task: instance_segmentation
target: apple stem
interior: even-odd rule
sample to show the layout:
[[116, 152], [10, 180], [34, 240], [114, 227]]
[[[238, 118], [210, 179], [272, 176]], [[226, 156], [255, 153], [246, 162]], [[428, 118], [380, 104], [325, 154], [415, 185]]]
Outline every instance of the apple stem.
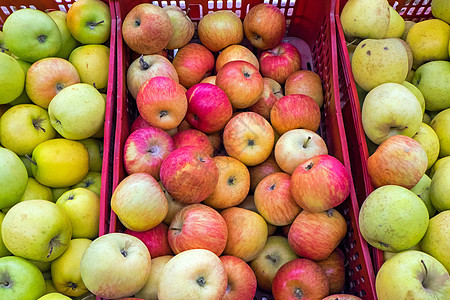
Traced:
[[306, 148], [308, 144], [311, 139], [311, 138], [309, 135], [307, 139], [304, 143], [303, 146], [303, 148]]
[[182, 229], [178, 228], [171, 227], [171, 228], [168, 229], [170, 230], [174, 230], [179, 231]]
[[348, 46], [354, 44], [357, 40], [358, 39], [354, 39], [353, 41], [347, 43], [346, 46]]
[[271, 260], [273, 263], [276, 263], [276, 259], [271, 257], [270, 255], [267, 255], [266, 258], [267, 259]]
[[90, 28], [92, 30], [96, 27], [94, 26], [98, 26], [98, 25], [103, 23], [106, 21], [102, 20], [98, 22], [87, 22], [87, 24]]
[[5, 281], [0, 281], [0, 285], [3, 286], [8, 287], [10, 285], [9, 282]]
[[25, 156], [29, 161], [35, 165], [37, 165], [37, 163], [27, 154], [25, 154]]
[[331, 218], [332, 216], [333, 218], [333, 214], [334, 214], [332, 209], [328, 209], [327, 211], [326, 209], [327, 216]]
[[141, 69], [146, 70], [150, 68], [150, 65], [143, 59], [144, 55], [141, 55], [139, 59], [139, 63], [141, 67]]
[[428, 275], [428, 271], [426, 266], [423, 260], [421, 260], [421, 262], [423, 265], [425, 270], [425, 274], [424, 278], [422, 282], [422, 284], [423, 286]]

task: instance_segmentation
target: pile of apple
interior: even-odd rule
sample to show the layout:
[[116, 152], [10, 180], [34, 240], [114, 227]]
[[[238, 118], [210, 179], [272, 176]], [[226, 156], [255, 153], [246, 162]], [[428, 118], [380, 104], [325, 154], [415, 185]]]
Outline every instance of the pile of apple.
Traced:
[[111, 15], [108, 5], [99, 0], [80, 0], [72, 5], [68, 12], [52, 11], [47, 13], [33, 9], [19, 9], [6, 18], [1, 36], [0, 71], [0, 218], [0, 299], [68, 299], [89, 293], [81, 281], [79, 262], [84, 251], [99, 234], [99, 221], [102, 157], [106, 96], [100, 92], [106, 91], [108, 76], [109, 48], [103, 45], [109, 39]]
[[379, 299], [431, 298], [440, 299], [450, 299], [450, 180], [450, 0], [432, 0], [431, 11], [435, 19], [418, 22], [405, 21], [385, 0], [349, 0], [341, 13], [342, 26], [349, 46], [353, 76], [358, 86], [360, 97], [365, 99], [362, 105], [362, 123], [372, 153], [367, 162], [368, 174], [375, 189], [362, 204], [359, 222], [362, 235], [372, 246], [385, 251], [385, 262], [377, 274], [376, 289]]

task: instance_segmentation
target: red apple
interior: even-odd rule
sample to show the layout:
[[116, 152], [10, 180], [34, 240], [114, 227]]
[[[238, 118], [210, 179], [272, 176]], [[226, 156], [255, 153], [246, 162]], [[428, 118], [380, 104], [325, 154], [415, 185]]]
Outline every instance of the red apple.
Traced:
[[[138, 129], [149, 127], [151, 127], [151, 125], [146, 121], [145, 121], [139, 114], [133, 122], [130, 128], [130, 134]], [[171, 136], [176, 133], [178, 132], [178, 128], [172, 128], [174, 129], [165, 130], [165, 132], [169, 134]]]
[[290, 245], [293, 251], [301, 257], [311, 259], [316, 261], [325, 259], [332, 253], [345, 235], [347, 227], [345, 220], [339, 212], [333, 209], [331, 209], [326, 211], [317, 213], [311, 213], [306, 211], [302, 211], [293, 222], [289, 230], [288, 239]]
[[270, 78], [263, 78], [264, 86], [263, 93], [256, 103], [249, 107], [249, 110], [257, 113], [264, 117], [265, 119], [270, 120], [270, 112], [274, 104], [277, 100], [283, 96], [281, 85], [274, 80]]
[[362, 300], [362, 299], [356, 296], [347, 294], [333, 294], [335, 295], [331, 295], [324, 298], [321, 300]]
[[186, 121], [193, 127], [205, 133], [212, 133], [223, 129], [232, 116], [233, 110], [230, 102], [225, 92], [215, 85], [207, 83], [200, 83], [191, 87], [186, 93], [188, 101], [188, 110], [186, 116]]
[[172, 137], [175, 144], [176, 148], [180, 148], [186, 146], [196, 146], [200, 148], [207, 154], [210, 156], [213, 156], [214, 150], [210, 140], [209, 140], [207, 135], [200, 131], [195, 129], [189, 129], [182, 131], [175, 134]]
[[329, 293], [333, 294], [341, 292], [344, 288], [345, 282], [345, 268], [344, 264], [345, 262], [345, 258], [344, 254], [341, 249], [337, 248], [325, 259], [317, 262], [322, 268], [325, 272], [327, 276], [329, 284]]
[[232, 61], [225, 64], [218, 72], [216, 78], [216, 85], [226, 93], [231, 103], [234, 108], [246, 108], [251, 106], [257, 102], [263, 93], [264, 87], [262, 76], [254, 66], [248, 62], [240, 60], [236, 61]]
[[189, 88], [195, 84], [199, 83], [203, 78], [210, 76], [213, 70], [214, 66], [214, 57], [210, 51], [202, 45], [195, 43], [190, 43], [178, 50], [177, 54], [173, 60], [173, 64], [178, 74], [180, 82], [184, 87]]
[[190, 41], [194, 34], [195, 30], [195, 26], [191, 20], [183, 10], [179, 7], [175, 5], [164, 6], [163, 8], [169, 16], [173, 30], [172, 31], [172, 35], [166, 47], [166, 48], [171, 50], [180, 48], [186, 45]]
[[187, 119], [184, 119], [177, 128], [178, 128], [178, 132], [179, 132], [192, 128], [186, 120]]
[[296, 47], [291, 44], [287, 42], [282, 42], [273, 48], [266, 51], [262, 52], [259, 59], [261, 66], [261, 72], [262, 76], [271, 78], [281, 84], [285, 83], [287, 78], [293, 73], [301, 69], [301, 59], [300, 54]]
[[320, 108], [322, 108], [324, 99], [321, 78], [315, 73], [311, 71], [307, 70], [301, 70], [291, 74], [287, 79], [285, 83], [285, 95], [297, 94], [301, 94], [309, 96], [317, 103]]
[[200, 148], [193, 146], [188, 146], [177, 149], [168, 155], [161, 165], [160, 174], [161, 181], [164, 187], [171, 196], [180, 202], [188, 204], [199, 203], [204, 200], [213, 192], [218, 181], [218, 169], [214, 161], [204, 152]]
[[273, 148], [274, 140], [274, 132], [268, 121], [258, 114], [251, 112], [245, 112], [238, 114], [229, 121], [225, 127], [223, 135], [223, 143], [228, 155], [239, 160], [247, 166], [253, 166], [264, 162], [269, 156]]
[[205, 78], [200, 81], [200, 83], [208, 83], [216, 85], [215, 84], [216, 76], [214, 75], [215, 76], [210, 76]]
[[232, 11], [220, 10], [206, 14], [200, 21], [198, 25], [198, 35], [202, 44], [212, 51], [217, 52], [232, 44], [240, 44], [243, 38], [243, 27], [241, 19]]
[[310, 212], [320, 212], [338, 206], [349, 196], [351, 180], [350, 174], [342, 163], [331, 155], [319, 155], [305, 161], [296, 168], [291, 178], [291, 191], [294, 198], [301, 208]]
[[255, 275], [253, 271], [249, 266], [249, 265], [242, 260], [234, 256], [221, 256], [220, 258], [227, 272], [228, 282], [227, 289], [225, 295], [221, 300], [236, 300], [253, 299], [256, 293], [257, 283]]
[[279, 269], [273, 281], [272, 289], [273, 295], [275, 300], [287, 300], [310, 299], [322, 299], [328, 295], [328, 281], [325, 273], [321, 267], [316, 263], [308, 259], [298, 258], [287, 263]]
[[149, 230], [141, 232], [137, 232], [128, 229], [124, 232], [138, 238], [146, 245], [148, 249], [152, 259], [161, 256], [173, 254], [169, 244], [168, 239], [168, 227], [164, 223], [160, 223], [159, 225]]
[[262, 163], [258, 165], [251, 167], [247, 168], [249, 169], [250, 177], [250, 191], [254, 191], [261, 180], [273, 173], [282, 172], [281, 168], [278, 165], [275, 160], [273, 156], [271, 156], [268, 158]]
[[272, 125], [277, 132], [281, 135], [290, 130], [301, 128], [308, 129], [315, 132], [319, 128], [321, 117], [319, 107], [311, 97], [305, 95], [295, 94], [285, 96], [279, 99], [273, 106], [270, 114], [270, 118]]
[[141, 173], [146, 173], [152, 175], [157, 180], [159, 180], [159, 174], [161, 163], [170, 153], [176, 149], [174, 141], [169, 134], [158, 128], [154, 127], [145, 127], [132, 132], [125, 142], [124, 149], [124, 166], [128, 174]]
[[414, 187], [421, 179], [427, 169], [428, 160], [427, 155], [421, 144], [412, 138], [402, 135], [396, 135], [389, 138], [379, 145], [375, 152], [368, 158], [367, 167], [371, 181], [376, 188], [386, 185], [398, 185], [410, 189]]
[[172, 35], [172, 25], [168, 14], [161, 7], [148, 3], [144, 3], [135, 6], [127, 15], [124, 20], [122, 26], [122, 32], [123, 38], [126, 43], [132, 50], [141, 54], [153, 54], [160, 51], [166, 47]]
[[245, 17], [243, 22], [245, 35], [252, 45], [263, 50], [273, 48], [281, 42], [286, 30], [286, 21], [283, 13], [275, 6], [271, 4], [258, 4], [250, 9]]
[[162, 77], [153, 77], [144, 83], [139, 90], [136, 100], [138, 110], [142, 118], [151, 125], [166, 130], [173, 129], [179, 125], [185, 117], [187, 110], [187, 101], [186, 96], [180, 85], [170, 78]]
[[169, 227], [168, 240], [171, 248], [175, 254], [192, 249], [205, 249], [210, 251], [219, 256], [225, 248], [227, 241], [227, 226], [222, 216], [215, 210], [203, 204], [193, 204], [183, 208], [180, 212], [176, 214]]
[[235, 61], [239, 60], [246, 61], [254, 65], [257, 70], [259, 70], [259, 62], [256, 56], [249, 49], [244, 46], [240, 45], [231, 45], [226, 48], [222, 51], [220, 53], [216, 61], [216, 73], [227, 63], [231, 61]]
[[174, 67], [168, 59], [160, 55], [153, 55], [141, 56], [132, 62], [127, 71], [127, 87], [130, 93], [135, 100], [139, 90], [143, 83], [144, 83], [151, 78], [159, 76], [165, 77], [173, 79], [177, 84], [179, 81], [178, 74]]

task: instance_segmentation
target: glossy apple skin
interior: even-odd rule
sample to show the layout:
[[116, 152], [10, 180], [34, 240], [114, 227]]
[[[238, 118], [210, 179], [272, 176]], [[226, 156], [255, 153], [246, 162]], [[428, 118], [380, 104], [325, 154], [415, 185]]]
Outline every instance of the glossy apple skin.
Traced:
[[227, 290], [222, 300], [237, 300], [252, 299], [255, 295], [257, 286], [257, 282], [256, 277], [253, 271], [247, 263], [240, 259], [234, 256], [221, 256], [220, 258], [227, 272], [228, 282]]
[[296, 94], [285, 96], [279, 99], [273, 106], [270, 114], [270, 118], [272, 125], [277, 132], [281, 135], [290, 130], [294, 129], [303, 128], [316, 132], [319, 128], [321, 117], [320, 112], [320, 108], [312, 98], [305, 95]]
[[272, 292], [275, 300], [287, 300], [310, 299], [321, 299], [327, 296], [329, 288], [328, 284], [328, 280], [324, 271], [318, 264], [308, 259], [301, 258], [297, 258], [283, 265], [278, 271], [273, 281], [272, 288]]
[[210, 140], [209, 140], [207, 135], [200, 131], [195, 129], [189, 129], [182, 131], [175, 134], [172, 137], [175, 144], [176, 148], [180, 148], [186, 146], [196, 146], [200, 148], [207, 154], [210, 156], [213, 156], [214, 150]]
[[173, 129], [179, 125], [185, 117], [187, 110], [187, 99], [184, 91], [180, 85], [170, 78], [162, 77], [153, 77], [144, 83], [139, 90], [136, 100], [138, 110], [142, 118], [151, 125], [159, 128], [165, 130]]
[[341, 249], [337, 248], [325, 259], [317, 262], [322, 268], [325, 272], [327, 276], [329, 284], [329, 293], [333, 294], [341, 292], [344, 288], [345, 282], [345, 268], [344, 264], [345, 262], [345, 258], [344, 254]]
[[376, 188], [385, 185], [398, 185], [410, 189], [414, 187], [420, 180], [425, 173], [427, 168], [428, 160], [427, 155], [420, 143], [409, 137], [400, 135], [390, 137], [384, 141], [368, 159], [367, 166], [369, 175], [373, 184]]
[[125, 233], [136, 237], [140, 239], [147, 247], [152, 258], [153, 259], [160, 256], [169, 255], [173, 254], [172, 250], [170, 247], [168, 240], [168, 226], [161, 222], [160, 224], [153, 228], [149, 230], [141, 232], [138, 232], [127, 229]]
[[270, 156], [263, 162], [262, 163], [255, 166], [249, 167], [250, 179], [250, 190], [253, 191], [255, 190], [260, 181], [271, 174], [279, 172], [283, 172], [283, 171], [278, 165], [274, 157]]
[[219, 56], [217, 57], [216, 64], [215, 68], [217, 73], [226, 63], [232, 61], [241, 60], [246, 61], [254, 65], [258, 71], [260, 66], [258, 60], [251, 50], [244, 46], [240, 45], [231, 45], [226, 48], [220, 52]]
[[213, 70], [215, 61], [212, 53], [205, 47], [199, 44], [194, 43], [190, 43], [178, 50], [178, 51], [172, 63], [174, 66], [178, 74], [180, 83], [187, 89], [196, 84], [206, 77], [210, 76]]
[[310, 213], [306, 211], [302, 211], [293, 222], [289, 230], [288, 237], [288, 241], [293, 251], [297, 253], [301, 257], [307, 258], [316, 261], [325, 259], [333, 252], [346, 233], [347, 227], [345, 220], [339, 212], [333, 209], [331, 209], [324, 212], [316, 213]]
[[242, 43], [243, 35], [243, 27], [241, 19], [232, 11], [220, 10], [206, 14], [200, 21], [198, 25], [198, 33], [200, 41], [204, 45], [210, 50], [214, 52], [217, 52], [230, 45]]
[[273, 48], [263, 52], [260, 57], [261, 72], [262, 76], [271, 78], [281, 84], [285, 83], [287, 78], [293, 73], [301, 69], [301, 59], [300, 54], [296, 47], [291, 44], [286, 42], [283, 42]]
[[309, 96], [317, 103], [320, 108], [322, 108], [324, 99], [321, 79], [318, 74], [308, 70], [301, 70], [293, 73], [288, 77], [285, 83], [285, 95], [296, 94], [301, 94]]
[[161, 166], [160, 173], [161, 182], [169, 194], [176, 200], [182, 203], [192, 204], [199, 203], [207, 198], [213, 192], [218, 181], [218, 169], [214, 161], [205, 153], [200, 148], [193, 146], [187, 146], [175, 150], [166, 157]]
[[188, 102], [188, 108], [185, 120], [193, 127], [205, 133], [213, 133], [222, 130], [230, 119], [233, 113], [233, 108], [225, 92], [215, 85], [208, 83], [198, 83], [187, 90], [186, 95]]
[[171, 248], [175, 254], [192, 249], [205, 249], [215, 253], [218, 257], [222, 253], [226, 245], [228, 232], [226, 223], [222, 216], [215, 210], [203, 204], [193, 204], [184, 208], [176, 214], [169, 227], [168, 240]]
[[124, 149], [124, 165], [126, 170], [129, 175], [136, 173], [146, 173], [152, 175], [157, 180], [159, 180], [159, 174], [161, 163], [170, 153], [176, 149], [176, 145], [170, 135], [158, 128], [154, 127], [145, 127], [132, 132], [125, 142]]
[[278, 99], [282, 97], [282, 89], [280, 85], [274, 80], [270, 78], [263, 78], [264, 88], [263, 92], [261, 96], [256, 103], [249, 107], [250, 111], [257, 113], [264, 117], [266, 120], [270, 120], [270, 112], [274, 104]]
[[362, 299], [356, 296], [347, 294], [333, 294], [335, 295], [331, 295], [324, 298], [321, 300], [362, 300]]

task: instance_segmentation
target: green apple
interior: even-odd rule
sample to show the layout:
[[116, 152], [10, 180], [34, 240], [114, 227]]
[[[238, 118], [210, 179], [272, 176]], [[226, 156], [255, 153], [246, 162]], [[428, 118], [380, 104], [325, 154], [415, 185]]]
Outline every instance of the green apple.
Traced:
[[21, 95], [24, 89], [25, 79], [25, 75], [20, 65], [15, 59], [8, 55], [0, 52], [0, 104], [5, 104], [11, 102]]
[[411, 69], [412, 70], [409, 70], [408, 74], [405, 80], [406, 81], [411, 83], [415, 73], [415, 70]]
[[88, 138], [90, 139], [79, 140], [79, 142], [83, 144], [87, 149], [89, 153], [89, 170], [93, 172], [101, 172], [102, 170], [102, 165], [103, 145], [102, 141], [92, 138]]
[[[32, 104], [32, 102], [30, 98], [28, 96], [26, 90], [26, 88], [24, 88], [24, 89], [20, 96], [18, 97], [14, 100], [8, 103], [12, 106], [22, 104]], [[31, 63], [28, 62], [20, 59], [16, 59], [16, 60], [22, 68], [23, 72], [24, 70], [25, 78], [25, 82], [26, 84], [27, 72], [30, 67], [31, 67]]]
[[21, 196], [20, 202], [24, 201], [37, 199], [42, 200], [52, 201], [52, 193], [50, 188], [41, 184], [36, 180], [33, 178], [28, 178], [28, 182], [26, 190], [22, 197]]
[[417, 23], [413, 21], [405, 21], [405, 31], [404, 31], [402, 36], [401, 39], [405, 41], [406, 41], [407, 36], [411, 27]]
[[0, 52], [10, 55], [10, 53], [9, 49], [4, 41], [4, 35], [2, 31], [0, 29]]
[[393, 185], [387, 185], [379, 188], [372, 192], [366, 199], [361, 207], [359, 218], [360, 231], [365, 240], [372, 246], [384, 251], [397, 252], [407, 249], [418, 243], [424, 235], [428, 227], [429, 217], [428, 211], [424, 203], [416, 194], [405, 188]]
[[431, 4], [431, 11], [434, 17], [442, 20], [448, 23], [450, 23], [450, 2], [447, 0], [433, 0]]
[[428, 113], [425, 112], [422, 119], [422, 122], [428, 125], [430, 125], [431, 121], [431, 118]]
[[[404, 251], [397, 252], [395, 252], [383, 251], [383, 257], [384, 261], [385, 261], [391, 258], [399, 253], [401, 253]], [[421, 251], [420, 244], [421, 243], [417, 244], [412, 247], [405, 250], [403, 251], [414, 250], [416, 250]]]
[[148, 299], [153, 299], [157, 300], [159, 280], [161, 276], [165, 266], [168, 262], [168, 261], [174, 257], [173, 255], [166, 255], [164, 256], [160, 256], [151, 260], [151, 267], [150, 274], [146, 283], [142, 289], [135, 295], [137, 298]]
[[5, 148], [0, 147], [0, 207], [1, 209], [13, 206], [15, 204], [20, 200], [26, 189], [28, 181], [27, 171], [24, 165], [18, 156], [13, 152]]
[[101, 128], [104, 122], [105, 114], [105, 102], [97, 89], [90, 85], [83, 83], [78, 83], [67, 87], [61, 91], [52, 99], [48, 108], [48, 112], [50, 117], [51, 123], [58, 133], [65, 138], [77, 140], [89, 138]]
[[430, 219], [428, 229], [420, 244], [423, 251], [429, 254], [443, 264], [447, 271], [450, 271], [450, 210], [448, 210], [440, 213]]
[[60, 198], [60, 196], [71, 189], [70, 187], [63, 187], [59, 188], [52, 188], [52, 201], [55, 202]]
[[16, 11], [7, 18], [4, 24], [3, 29], [5, 41], [11, 52], [21, 59], [31, 62], [47, 57], [54, 56], [59, 50], [61, 46], [61, 35], [55, 22], [44, 12], [34, 9], [21, 9]]
[[66, 192], [56, 201], [56, 205], [63, 209], [69, 217], [72, 227], [72, 238], [84, 238], [93, 239], [97, 237], [99, 232], [99, 230], [100, 198], [93, 192], [84, 188], [76, 188]]
[[44, 262], [33, 260], [27, 260], [30, 262], [38, 268], [44, 275], [44, 280], [46, 276], [44, 273], [49, 272], [51, 268], [51, 263], [53, 262]]
[[88, 239], [81, 238], [79, 239], [72, 239], [69, 243], [67, 250], [59, 257], [52, 262], [51, 269], [51, 277], [56, 288], [59, 292], [69, 296], [80, 296], [86, 294], [88, 291], [81, 278], [80, 267], [81, 259], [86, 249], [88, 248], [92, 241]]
[[71, 298], [64, 295], [64, 294], [53, 292], [54, 293], [49, 293], [43, 296], [36, 300], [71, 300]]
[[78, 142], [64, 139], [52, 139], [39, 144], [33, 151], [32, 160], [33, 160], [32, 167], [33, 177], [39, 182], [47, 186], [57, 188], [71, 186], [81, 181], [87, 174], [89, 170], [89, 155], [84, 145]]
[[98, 89], [103, 89], [107, 87], [108, 79], [110, 49], [103, 45], [85, 45], [74, 49], [69, 58], [69, 60], [76, 68], [80, 76], [82, 83], [86, 83], [94, 86]]
[[55, 138], [56, 132], [52, 126], [50, 120], [50, 118], [46, 110], [34, 104], [22, 104], [11, 107], [0, 119], [0, 139], [3, 146], [15, 152], [16, 154], [21, 155], [31, 154], [36, 146], [45, 141]]
[[51, 17], [58, 27], [61, 34], [61, 46], [59, 50], [55, 55], [57, 57], [68, 59], [71, 52], [80, 44], [71, 34], [68, 27], [67, 22], [67, 13], [59, 10], [55, 10], [46, 13]]
[[431, 201], [429, 193], [430, 193], [430, 189], [431, 179], [425, 174], [424, 174], [418, 183], [412, 188], [410, 190], [418, 196], [423, 201], [427, 208], [429, 215], [430, 219], [435, 214], [436, 210], [432, 204]]
[[433, 205], [438, 211], [442, 211], [450, 209], [450, 163], [444, 163], [439, 168], [434, 174], [431, 182], [430, 189], [430, 195], [431, 201]]
[[425, 112], [425, 100], [422, 94], [418, 88], [411, 83], [407, 81], [405, 81], [401, 83], [401, 84], [406, 87], [415, 95], [421, 106], [422, 110], [422, 114], [426, 113]]
[[[55, 287], [51, 278], [49, 279], [45, 279], [46, 287], [46, 294], [55, 293], [57, 293], [58, 292]], [[51, 274], [50, 275], [51, 277]]]
[[405, 20], [401, 17], [397, 11], [390, 6], [389, 8], [390, 16], [390, 20], [388, 30], [385, 36], [385, 38], [401, 38], [405, 30]]
[[72, 185], [72, 189], [79, 188], [85, 188], [93, 192], [99, 196], [100, 198], [101, 188], [101, 173], [99, 172], [88, 172], [88, 173], [84, 179], [80, 182], [73, 186]]
[[[0, 231], [0, 257], [8, 256], [12, 255], [10, 251], [8, 250], [4, 244], [2, 239], [1, 230]], [[0, 229], [2, 224], [5, 214], [4, 213], [0, 213]]]
[[45, 282], [42, 274], [38, 268], [23, 258], [10, 256], [0, 258], [0, 299], [35, 300], [45, 294]]
[[428, 160], [427, 169], [429, 169], [434, 164], [438, 157], [440, 149], [439, 143], [439, 139], [436, 133], [428, 124], [422, 123], [418, 131], [412, 138], [421, 144], [422, 147], [425, 151], [427, 155]]
[[110, 10], [107, 4], [99, 0], [80, 0], [72, 4], [67, 14], [67, 25], [73, 37], [83, 44], [102, 44], [106, 42], [110, 36], [111, 26], [111, 19]]
[[420, 299], [450, 299], [450, 280], [448, 272], [440, 262], [431, 256], [423, 252], [415, 250], [410, 250], [399, 253], [384, 263], [381, 267], [377, 274], [375, 283], [378, 300]]
[[31, 168], [31, 164], [32, 164], [29, 158], [28, 158], [24, 156], [20, 156], [20, 158], [26, 169], [28, 176], [29, 177], [33, 177], [32, 171]]
[[429, 174], [430, 178], [434, 178], [433, 177], [435, 173], [441, 166], [445, 164], [450, 163], [450, 156], [446, 156], [446, 157], [441, 158], [437, 160], [430, 170]]
[[439, 139], [440, 149], [439, 156], [441, 157], [450, 156], [450, 107], [438, 113], [432, 120], [430, 124], [431, 128], [435, 131]]

